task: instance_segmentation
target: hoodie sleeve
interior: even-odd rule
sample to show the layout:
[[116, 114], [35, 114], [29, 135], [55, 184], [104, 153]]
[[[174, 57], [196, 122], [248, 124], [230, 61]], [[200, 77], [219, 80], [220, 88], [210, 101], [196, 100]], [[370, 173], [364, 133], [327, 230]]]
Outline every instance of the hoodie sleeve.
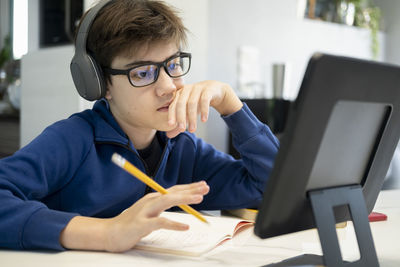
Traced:
[[195, 172], [195, 176], [199, 179], [206, 179], [210, 187], [210, 192], [205, 198], [200, 208], [215, 209], [227, 209], [251, 207], [255, 207], [259, 205], [267, 181], [273, 166], [275, 157], [279, 147], [279, 141], [273, 134], [267, 125], [261, 123], [244, 103], [242, 109], [228, 116], [222, 116], [232, 135], [233, 145], [241, 155], [241, 160], [235, 160], [231, 156], [216, 150], [215, 148], [199, 139], [197, 139], [197, 152]]
[[64, 250], [58, 239], [61, 232], [75, 214], [50, 209], [41, 201], [56, 192], [68, 183], [81, 163], [87, 152], [89, 142], [78, 133], [76, 128], [82, 129], [88, 126], [74, 127], [77, 125], [62, 121], [49, 127], [33, 141], [10, 157], [0, 160], [0, 247], [15, 249], [47, 249]]

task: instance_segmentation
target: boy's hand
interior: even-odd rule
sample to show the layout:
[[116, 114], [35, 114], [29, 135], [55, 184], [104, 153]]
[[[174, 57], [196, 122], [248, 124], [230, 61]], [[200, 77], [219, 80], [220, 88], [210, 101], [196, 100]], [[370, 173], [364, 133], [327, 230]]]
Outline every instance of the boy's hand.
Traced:
[[166, 219], [158, 216], [165, 210], [182, 204], [197, 204], [202, 202], [204, 195], [208, 193], [209, 189], [208, 185], [204, 181], [185, 185], [177, 185], [168, 189], [169, 194], [163, 195], [159, 193], [149, 193], [129, 208], [119, 215], [109, 220], [108, 233], [108, 240], [106, 250], [114, 252], [121, 252], [131, 249], [138, 242], [153, 231], [161, 228], [173, 230], [189, 230], [188, 225]]
[[186, 130], [187, 125], [190, 132], [194, 132], [197, 127], [197, 116], [200, 114], [202, 122], [206, 122], [208, 118], [210, 105], [214, 108], [222, 115], [229, 115], [241, 109], [243, 105], [240, 100], [229, 85], [221, 82], [209, 80], [193, 84], [185, 85], [175, 93], [177, 94], [169, 107], [168, 122], [170, 126], [177, 126], [172, 130], [167, 132], [167, 137], [172, 138]]
[[62, 232], [60, 238], [60, 242], [65, 248], [74, 249], [97, 250], [104, 250], [112, 252], [122, 252], [131, 249], [145, 236], [158, 229], [185, 230], [189, 229], [188, 225], [173, 221], [167, 219], [159, 216], [163, 211], [177, 205], [186, 204], [197, 204], [203, 201], [203, 196], [209, 192], [209, 186], [203, 181], [195, 183], [175, 186], [168, 189], [169, 194], [163, 195], [159, 193], [149, 193], [123, 212], [117, 216], [109, 219], [102, 219], [78, 216], [74, 217]]

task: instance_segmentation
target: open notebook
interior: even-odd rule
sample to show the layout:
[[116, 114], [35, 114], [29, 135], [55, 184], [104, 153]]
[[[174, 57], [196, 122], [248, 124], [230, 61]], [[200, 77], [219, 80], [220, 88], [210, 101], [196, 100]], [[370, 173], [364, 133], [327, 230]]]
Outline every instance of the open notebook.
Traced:
[[171, 220], [178, 221], [189, 225], [190, 229], [186, 231], [176, 231], [160, 229], [153, 232], [141, 240], [135, 247], [137, 249], [165, 253], [190, 256], [199, 256], [211, 250], [225, 241], [232, 238], [241, 228], [253, 226], [254, 222], [241, 219], [226, 217], [222, 217], [204, 216], [209, 223], [207, 224], [200, 221], [190, 214], [174, 212], [164, 212], [160, 215]]

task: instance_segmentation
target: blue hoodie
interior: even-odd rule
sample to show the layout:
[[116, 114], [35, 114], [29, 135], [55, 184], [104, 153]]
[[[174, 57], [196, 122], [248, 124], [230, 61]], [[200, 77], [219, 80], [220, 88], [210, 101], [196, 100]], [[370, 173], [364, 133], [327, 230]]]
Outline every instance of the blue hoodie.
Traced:
[[[15, 249], [47, 249], [64, 250], [59, 241], [60, 233], [74, 216], [78, 215], [102, 218], [114, 217], [144, 196], [147, 186], [111, 162], [111, 155], [116, 151], [144, 172], [145, 167], [135, 148], [112, 116], [106, 101], [103, 99], [96, 102], [93, 109], [74, 114], [70, 118], [55, 123], [44, 130], [37, 138], [10, 157], [0, 160], [0, 247]], [[241, 153], [242, 159], [237, 161], [230, 156], [217, 150], [191, 133], [185, 132], [172, 139], [168, 139], [163, 131], [158, 133], [166, 145], [153, 179], [166, 188], [179, 184], [183, 184], [206, 180], [211, 190], [204, 198], [203, 202], [192, 207], [200, 210], [227, 209], [253, 207], [259, 204], [278, 149], [278, 141], [267, 126], [261, 123], [244, 104], [243, 108], [234, 114], [223, 117], [232, 134], [234, 147]]]

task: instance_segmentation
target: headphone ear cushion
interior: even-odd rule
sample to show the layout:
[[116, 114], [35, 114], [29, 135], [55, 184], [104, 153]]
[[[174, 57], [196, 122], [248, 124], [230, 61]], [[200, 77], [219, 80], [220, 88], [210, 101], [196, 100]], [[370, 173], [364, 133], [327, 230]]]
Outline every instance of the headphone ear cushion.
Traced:
[[101, 68], [94, 59], [94, 58], [87, 54], [81, 54], [75, 54], [71, 61], [70, 68], [73, 80], [76, 88], [78, 92], [81, 96], [87, 100], [91, 101], [99, 99], [104, 97], [106, 90], [106, 86]]

